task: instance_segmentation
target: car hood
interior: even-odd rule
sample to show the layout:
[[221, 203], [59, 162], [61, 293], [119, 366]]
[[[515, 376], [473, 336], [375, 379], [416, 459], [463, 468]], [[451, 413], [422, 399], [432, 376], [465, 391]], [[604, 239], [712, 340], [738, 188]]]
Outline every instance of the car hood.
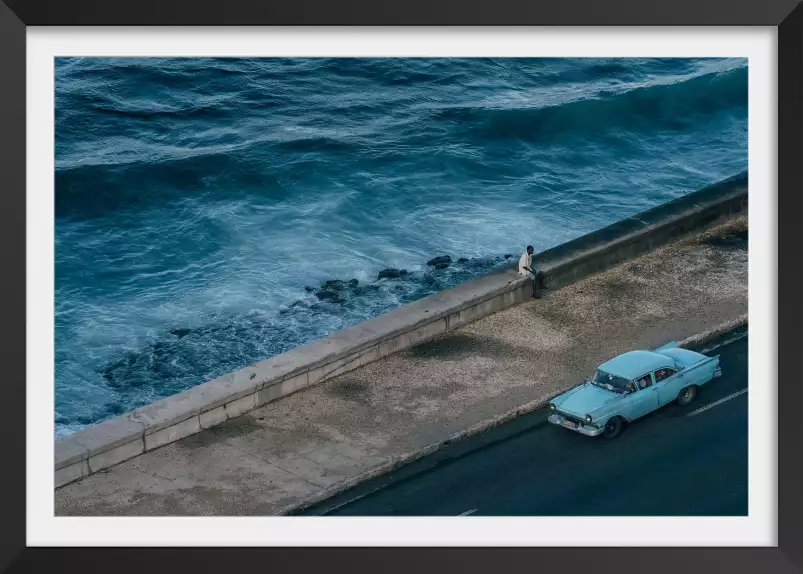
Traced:
[[557, 409], [568, 413], [577, 415], [582, 417], [601, 407], [610, 401], [618, 399], [622, 396], [615, 393], [601, 388], [590, 383], [586, 383], [560, 396], [553, 401]]

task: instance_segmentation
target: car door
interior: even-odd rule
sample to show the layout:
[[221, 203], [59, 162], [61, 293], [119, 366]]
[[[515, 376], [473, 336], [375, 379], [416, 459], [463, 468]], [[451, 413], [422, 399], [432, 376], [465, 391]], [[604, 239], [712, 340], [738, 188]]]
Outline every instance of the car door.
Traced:
[[651, 372], [635, 380], [636, 391], [630, 394], [627, 398], [629, 403], [628, 412], [624, 413], [627, 418], [631, 420], [641, 417], [658, 408], [659, 404], [659, 395], [655, 386]]
[[653, 374], [654, 379], [659, 401], [659, 406], [663, 406], [673, 401], [677, 398], [679, 391], [684, 387], [683, 373], [674, 368], [665, 368], [656, 370]]

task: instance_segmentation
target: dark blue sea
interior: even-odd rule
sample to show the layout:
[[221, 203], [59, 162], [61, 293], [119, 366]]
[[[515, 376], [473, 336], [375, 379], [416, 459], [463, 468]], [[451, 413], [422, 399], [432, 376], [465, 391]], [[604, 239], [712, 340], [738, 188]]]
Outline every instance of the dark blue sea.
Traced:
[[[56, 59], [55, 192], [55, 370], [57, 435], [69, 433], [326, 335], [505, 264], [505, 255], [518, 256], [528, 243], [543, 250], [747, 169], [747, 61], [724, 59], [144, 59]], [[425, 265], [429, 258], [448, 254], [454, 262], [444, 270]], [[398, 277], [376, 280], [386, 267], [408, 271]]]

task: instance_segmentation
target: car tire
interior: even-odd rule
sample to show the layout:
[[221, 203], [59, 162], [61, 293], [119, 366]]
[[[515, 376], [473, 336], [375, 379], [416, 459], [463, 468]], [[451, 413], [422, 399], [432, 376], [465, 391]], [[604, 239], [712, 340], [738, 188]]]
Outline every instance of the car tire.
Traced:
[[618, 416], [614, 416], [607, 422], [603, 430], [602, 436], [607, 440], [611, 440], [616, 438], [620, 435], [622, 431], [624, 426], [624, 422], [622, 418]]
[[678, 395], [677, 400], [678, 404], [682, 406], [686, 406], [692, 403], [695, 399], [697, 395], [697, 387], [693, 385], [683, 388]]

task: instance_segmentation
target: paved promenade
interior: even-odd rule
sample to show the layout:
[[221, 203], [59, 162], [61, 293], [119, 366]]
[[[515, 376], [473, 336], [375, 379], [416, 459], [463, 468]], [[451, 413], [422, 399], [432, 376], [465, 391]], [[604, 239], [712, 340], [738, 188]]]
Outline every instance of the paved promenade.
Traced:
[[272, 515], [324, 491], [332, 491], [367, 474], [379, 472], [434, 443], [526, 403], [544, 400], [579, 382], [603, 360], [629, 349], [653, 347], [715, 327], [747, 312], [747, 220], [744, 216], [707, 233], [675, 244], [532, 301], [494, 314], [439, 338], [266, 405], [250, 413], [138, 457], [55, 491], [56, 515]]

